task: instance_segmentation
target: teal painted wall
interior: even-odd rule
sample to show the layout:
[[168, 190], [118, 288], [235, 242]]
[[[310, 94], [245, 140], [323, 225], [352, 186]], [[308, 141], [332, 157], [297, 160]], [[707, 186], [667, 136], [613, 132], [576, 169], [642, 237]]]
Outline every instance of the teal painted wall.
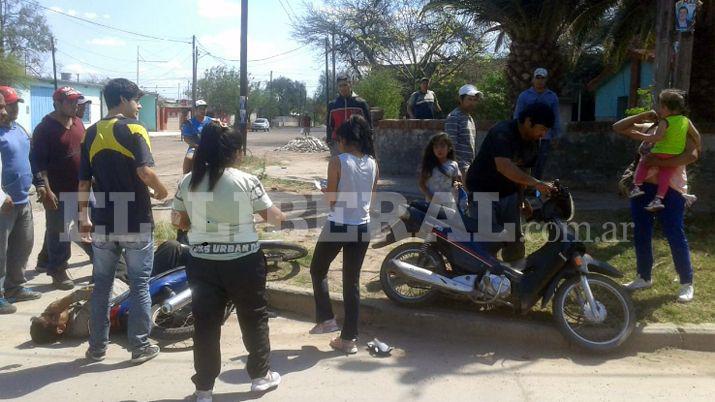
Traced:
[[[29, 88], [20, 90], [20, 95], [26, 101], [20, 108], [20, 112], [17, 121], [31, 132], [42, 119], [47, 114], [54, 110], [51, 96], [54, 91], [54, 86], [51, 81], [35, 80], [30, 83]], [[70, 86], [81, 92], [84, 96], [92, 101], [91, 105], [85, 113], [85, 127], [93, 124], [101, 118], [103, 114], [103, 100], [101, 97], [101, 87], [97, 86], [73, 82], [58, 81], [58, 86]]]
[[142, 107], [139, 114], [139, 120], [145, 127], [149, 131], [157, 131], [157, 95], [155, 94], [147, 93], [140, 99], [140, 103]]
[[[596, 90], [595, 103], [595, 116], [596, 120], [615, 120], [621, 118], [618, 114], [618, 97], [629, 97], [631, 62], [626, 62], [618, 72], [607, 80]], [[645, 88], [653, 84], [653, 64], [650, 62], [641, 62], [640, 84], [640, 88]]]

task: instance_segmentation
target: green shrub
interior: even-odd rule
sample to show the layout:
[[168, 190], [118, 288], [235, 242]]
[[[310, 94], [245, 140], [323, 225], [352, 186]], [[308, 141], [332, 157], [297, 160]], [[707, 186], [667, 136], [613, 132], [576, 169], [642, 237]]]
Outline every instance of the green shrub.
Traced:
[[354, 91], [361, 97], [366, 100], [371, 107], [377, 107], [383, 109], [385, 119], [395, 119], [400, 117], [400, 107], [404, 101], [402, 93], [403, 90], [402, 85], [389, 70], [374, 70], [354, 84]]

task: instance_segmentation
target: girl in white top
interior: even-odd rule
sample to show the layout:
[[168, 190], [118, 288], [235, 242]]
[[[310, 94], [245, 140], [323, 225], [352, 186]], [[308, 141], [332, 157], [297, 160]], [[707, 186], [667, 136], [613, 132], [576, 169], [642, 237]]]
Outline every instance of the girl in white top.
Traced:
[[447, 133], [441, 132], [431, 137], [424, 151], [419, 180], [419, 186], [427, 201], [433, 201], [433, 197], [437, 196], [437, 201], [447, 204], [449, 202], [453, 204], [457, 197], [454, 196], [455, 189], [455, 185], [462, 183], [462, 177], [457, 163], [455, 159], [455, 153], [452, 141]]
[[378, 168], [374, 156], [374, 150], [370, 126], [362, 116], [353, 115], [337, 129], [337, 142], [339, 154], [331, 159], [328, 166], [328, 183], [325, 191], [331, 210], [328, 220], [322, 231], [315, 248], [310, 269], [316, 306], [316, 325], [309, 333], [314, 334], [335, 332], [340, 330], [333, 313], [329, 296], [327, 276], [330, 265], [341, 249], [343, 253], [343, 295], [345, 310], [345, 319], [341, 335], [330, 342], [330, 347], [351, 354], [357, 352], [356, 340], [358, 333], [357, 327], [359, 310], [359, 284], [360, 272], [369, 242], [369, 234], [367, 229], [370, 218], [369, 212], [373, 193], [378, 179]]
[[197, 373], [191, 378], [195, 384], [197, 400], [209, 400], [220, 366], [220, 328], [223, 323], [227, 302], [232, 301], [236, 306], [244, 344], [248, 352], [246, 368], [252, 380], [252, 391], [264, 391], [278, 385], [281, 380], [279, 374], [271, 370], [269, 365], [270, 351], [267, 305], [265, 293], [266, 276], [265, 259], [259, 247], [254, 222], [254, 213], [261, 215], [265, 220], [278, 225], [285, 216], [271, 201], [257, 177], [237, 169], [242, 141], [241, 136], [229, 127], [212, 121], [203, 128], [199, 145], [196, 151], [191, 172], [182, 179], [174, 199], [172, 221], [178, 229], [187, 230], [192, 253], [187, 264], [187, 274], [192, 293], [192, 312], [194, 320], [194, 366]]

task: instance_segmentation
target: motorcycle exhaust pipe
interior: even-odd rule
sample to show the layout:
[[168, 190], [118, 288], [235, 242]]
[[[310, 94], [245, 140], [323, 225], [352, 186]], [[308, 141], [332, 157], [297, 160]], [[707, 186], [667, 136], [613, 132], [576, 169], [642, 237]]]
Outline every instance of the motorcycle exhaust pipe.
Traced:
[[393, 259], [392, 262], [397, 268], [398, 272], [410, 278], [429, 285], [452, 292], [463, 294], [470, 294], [474, 292], [474, 287], [456, 281], [423, 268], [401, 261]]
[[187, 288], [174, 296], [170, 298], [165, 301], [161, 308], [162, 313], [166, 314], [170, 314], [182, 308], [191, 303], [192, 299], [191, 289]]

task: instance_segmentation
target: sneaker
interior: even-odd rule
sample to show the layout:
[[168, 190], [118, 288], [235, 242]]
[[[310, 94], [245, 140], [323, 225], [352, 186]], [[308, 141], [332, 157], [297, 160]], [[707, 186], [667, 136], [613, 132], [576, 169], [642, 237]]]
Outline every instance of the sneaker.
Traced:
[[39, 299], [42, 295], [41, 293], [29, 289], [25, 287], [19, 287], [18, 289], [11, 292], [6, 292], [6, 297], [9, 302], [14, 303], [24, 301]]
[[265, 377], [257, 378], [252, 380], [251, 388], [251, 392], [264, 392], [276, 387], [281, 383], [281, 376], [277, 372], [269, 370]]
[[308, 332], [311, 334], [323, 334], [335, 332], [339, 331], [340, 329], [335, 319], [334, 318], [317, 324]]
[[106, 351], [93, 351], [92, 349], [88, 349], [85, 354], [86, 358], [95, 362], [100, 362], [104, 360], [106, 356]]
[[648, 204], [644, 209], [650, 212], [657, 212], [662, 210], [666, 208], [665, 207], [660, 198], [656, 197], [655, 199]]
[[0, 315], [5, 314], [12, 314], [16, 312], [17, 310], [16, 306], [15, 306], [6, 299], [2, 297], [0, 297]]
[[631, 190], [629, 194], [629, 198], [635, 198], [643, 195], [646, 193], [638, 186], [634, 186], [632, 190]]
[[647, 281], [638, 275], [632, 282], [627, 283], [623, 285], [628, 291], [634, 291], [646, 289], [652, 287], [652, 279]]
[[357, 348], [357, 344], [355, 340], [345, 340], [339, 337], [337, 337], [330, 341], [329, 345], [334, 349], [343, 352], [347, 354], [356, 354], [358, 350]]
[[160, 350], [159, 346], [155, 345], [149, 345], [140, 351], [132, 353], [131, 362], [135, 364], [140, 364], [154, 358], [159, 354]]
[[63, 290], [71, 290], [74, 288], [74, 284], [71, 278], [67, 275], [66, 271], [62, 270], [52, 275], [52, 284], [56, 289]]
[[211, 390], [205, 391], [196, 390], [194, 394], [195, 398], [196, 398], [196, 402], [212, 402], [212, 392]]
[[681, 287], [678, 294], [678, 298], [677, 301], [681, 303], [688, 303], [692, 301], [694, 297], [694, 288], [692, 284], [685, 284], [681, 286]]
[[48, 269], [47, 266], [37, 263], [39, 264], [35, 267], [35, 271], [39, 273], [46, 273]]

